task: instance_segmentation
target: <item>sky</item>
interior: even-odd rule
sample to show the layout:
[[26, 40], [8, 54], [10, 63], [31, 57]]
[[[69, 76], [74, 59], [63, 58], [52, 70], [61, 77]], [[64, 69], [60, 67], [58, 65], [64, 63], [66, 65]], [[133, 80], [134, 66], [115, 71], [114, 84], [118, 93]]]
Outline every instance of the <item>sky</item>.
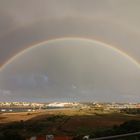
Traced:
[[140, 98], [139, 92], [140, 74], [140, 44], [139, 40], [140, 32], [140, 19], [139, 10], [140, 0], [104, 0], [58, 0], [31, 0], [27, 1], [21, 0], [14, 0], [9, 2], [9, 0], [0, 0], [0, 97], [1, 101], [27, 100], [34, 101], [54, 101], [56, 100], [63, 101], [67, 100], [72, 101], [84, 101], [82, 100], [91, 101], [97, 100], [99, 101], [138, 102]]

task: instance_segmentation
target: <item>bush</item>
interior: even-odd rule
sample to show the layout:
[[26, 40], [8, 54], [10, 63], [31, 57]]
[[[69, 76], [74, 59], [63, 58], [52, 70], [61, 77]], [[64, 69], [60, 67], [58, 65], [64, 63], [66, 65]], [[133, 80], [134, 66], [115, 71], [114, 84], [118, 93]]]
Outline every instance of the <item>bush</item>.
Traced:
[[24, 137], [17, 133], [17, 131], [9, 130], [8, 130], [4, 132], [3, 133], [0, 138], [0, 140], [25, 140], [25, 138]]

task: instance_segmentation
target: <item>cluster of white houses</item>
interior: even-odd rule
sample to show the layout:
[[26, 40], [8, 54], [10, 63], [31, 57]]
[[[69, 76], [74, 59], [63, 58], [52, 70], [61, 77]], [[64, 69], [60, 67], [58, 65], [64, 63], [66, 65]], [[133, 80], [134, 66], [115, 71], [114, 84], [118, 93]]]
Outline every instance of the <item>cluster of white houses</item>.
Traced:
[[17, 112], [21, 110], [22, 109], [24, 111], [29, 111], [27, 112], [35, 111], [39, 109], [43, 109], [56, 108], [77, 108], [86, 109], [86, 108], [88, 109], [93, 108], [91, 109], [101, 108], [105, 110], [117, 109], [134, 108], [140, 108], [140, 104], [138, 103], [96, 103], [98, 102], [90, 103], [86, 103], [70, 102], [60, 102], [44, 103], [37, 103], [21, 102], [0, 102], [0, 112], [13, 112], [14, 110], [14, 108]]
[[75, 107], [79, 105], [79, 103], [71, 102], [61, 102], [45, 103], [36, 103], [20, 102], [1, 102], [0, 105], [0, 112], [18, 112], [18, 111], [20, 112], [25, 111], [29, 112], [38, 110], [54, 108], [70, 108]]

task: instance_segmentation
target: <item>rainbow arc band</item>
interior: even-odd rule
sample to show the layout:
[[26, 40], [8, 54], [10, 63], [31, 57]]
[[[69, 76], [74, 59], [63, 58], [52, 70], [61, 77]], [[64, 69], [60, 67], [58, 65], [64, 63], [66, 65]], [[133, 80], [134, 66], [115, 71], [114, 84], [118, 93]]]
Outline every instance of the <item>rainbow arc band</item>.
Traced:
[[38, 47], [45, 44], [50, 44], [55, 42], [68, 41], [86, 41], [90, 43], [98, 44], [111, 49], [116, 52], [128, 59], [128, 60], [134, 64], [139, 68], [140, 68], [140, 64], [133, 58], [126, 53], [119, 49], [111, 45], [109, 45], [105, 43], [101, 42], [97, 40], [87, 38], [75, 37], [61, 37], [63, 38], [58, 38], [54, 39], [46, 40], [42, 42], [32, 45], [21, 51], [14, 56], [0, 67], [0, 71], [3, 71], [6, 67], [6, 66], [19, 57], [19, 56], [36, 47]]

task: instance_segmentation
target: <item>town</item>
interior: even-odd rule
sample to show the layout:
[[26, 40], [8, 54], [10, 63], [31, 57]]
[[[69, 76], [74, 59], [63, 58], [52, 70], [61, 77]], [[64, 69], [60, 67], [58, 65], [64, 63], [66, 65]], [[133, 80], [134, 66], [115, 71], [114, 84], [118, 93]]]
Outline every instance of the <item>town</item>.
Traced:
[[27, 112], [25, 111], [32, 112], [41, 110], [52, 109], [84, 109], [94, 110], [111, 111], [119, 111], [125, 109], [140, 109], [140, 103], [114, 103], [116, 102], [109, 103], [91, 102], [84, 102], [86, 103], [78, 102], [55, 102], [45, 103], [27, 102], [0, 102], [0, 112]]

